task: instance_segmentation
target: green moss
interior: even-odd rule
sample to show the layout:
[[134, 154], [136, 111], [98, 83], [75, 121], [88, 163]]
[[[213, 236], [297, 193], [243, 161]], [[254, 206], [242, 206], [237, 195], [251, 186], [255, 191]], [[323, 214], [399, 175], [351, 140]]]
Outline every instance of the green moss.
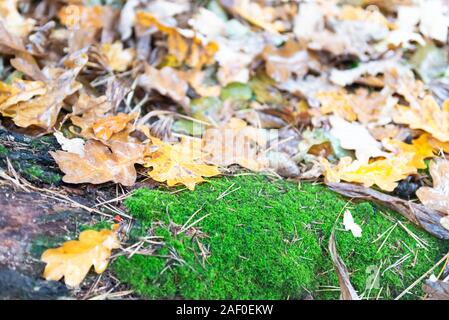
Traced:
[[43, 168], [37, 165], [32, 165], [23, 169], [23, 173], [30, 179], [36, 181], [44, 182], [50, 184], [55, 184], [60, 182], [62, 178], [59, 174], [44, 171]]
[[8, 155], [9, 151], [8, 150], [4, 145], [0, 144], [0, 157], [4, 157]]
[[[152, 298], [180, 297], [194, 299], [274, 299], [301, 298], [310, 291], [315, 298], [338, 298], [339, 293], [328, 288], [338, 287], [338, 281], [327, 251], [328, 239], [337, 216], [345, 208], [350, 210], [356, 222], [362, 226], [363, 238], [354, 238], [350, 232], [343, 231], [341, 220], [337, 223], [337, 249], [350, 270], [352, 283], [363, 297], [392, 298], [419, 277], [439, 259], [447, 248], [443, 243], [416, 229], [397, 215], [390, 213], [385, 214], [369, 203], [350, 204], [344, 199], [322, 186], [305, 183], [300, 188], [295, 184], [282, 181], [269, 182], [267, 178], [256, 176], [242, 176], [234, 178], [213, 179], [211, 183], [200, 184], [194, 192], [184, 191], [173, 194], [168, 191], [141, 189], [125, 202], [131, 213], [140, 221], [142, 230], [148, 230], [149, 235], [162, 237], [164, 244], [153, 256], [134, 255], [130, 260], [122, 256], [114, 262], [113, 267], [120, 279], [129, 284], [140, 294]], [[381, 271], [379, 286], [366, 290], [368, 281], [379, 266]], [[403, 225], [428, 244], [428, 250], [423, 249], [396, 221], [400, 221]], [[189, 224], [204, 216], [209, 215], [187, 231], [179, 233], [180, 229], [197, 210], [198, 212]], [[404, 256], [408, 257], [404, 262], [387, 270], [392, 265]], [[422, 293], [417, 287], [408, 297], [415, 297]], [[396, 224], [393, 231], [376, 240], [383, 233]], [[201, 252], [210, 252], [210, 256], [204, 260]]]

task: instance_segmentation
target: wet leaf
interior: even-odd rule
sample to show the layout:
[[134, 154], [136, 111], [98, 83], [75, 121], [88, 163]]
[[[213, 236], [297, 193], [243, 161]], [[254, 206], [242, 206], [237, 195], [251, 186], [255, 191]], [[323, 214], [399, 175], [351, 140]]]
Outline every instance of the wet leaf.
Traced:
[[113, 230], [104, 229], [100, 231], [88, 230], [81, 232], [79, 236], [79, 240], [73, 240], [66, 242], [60, 247], [53, 249], [48, 249], [42, 254], [41, 259], [46, 265], [43, 276], [47, 280], [52, 280], [57, 281], [64, 277], [64, 281], [68, 287], [75, 287], [81, 284], [93, 265], [97, 274], [103, 273], [106, 269], [108, 265], [108, 261], [111, 255], [111, 250], [120, 248], [120, 242], [117, 236], [117, 229], [118, 225], [114, 225]]

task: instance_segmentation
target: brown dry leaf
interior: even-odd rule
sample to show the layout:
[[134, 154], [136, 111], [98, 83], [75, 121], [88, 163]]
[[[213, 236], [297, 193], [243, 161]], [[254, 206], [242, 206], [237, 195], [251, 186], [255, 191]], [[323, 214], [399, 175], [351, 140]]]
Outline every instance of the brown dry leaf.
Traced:
[[170, 67], [164, 67], [159, 70], [145, 63], [145, 73], [140, 75], [138, 79], [138, 84], [146, 90], [146, 91], [157, 90], [160, 94], [168, 96], [185, 108], [187, 108], [190, 100], [187, 96], [188, 84], [184, 79], [183, 81], [182, 73]]
[[442, 227], [440, 221], [444, 214], [414, 202], [408, 201], [374, 190], [370, 188], [366, 188], [360, 185], [347, 183], [328, 183], [330, 189], [352, 199], [375, 202], [400, 214], [416, 225], [422, 228], [431, 234], [441, 239], [449, 239], [449, 231]]
[[261, 130], [247, 125], [245, 121], [237, 118], [233, 118], [221, 128], [211, 128], [207, 129], [203, 136], [204, 146], [203, 150], [208, 154], [207, 160], [216, 165], [226, 167], [234, 164], [238, 164], [243, 167], [255, 171], [262, 171], [268, 167], [268, 162], [262, 151], [266, 146], [266, 139]]
[[143, 12], [137, 12], [136, 19], [137, 23], [145, 27], [156, 27], [161, 32], [165, 33], [168, 37], [167, 42], [169, 54], [175, 57], [178, 63], [181, 64], [185, 62], [190, 67], [201, 69], [202, 66], [210, 64], [214, 62], [214, 56], [218, 49], [218, 45], [214, 42], [203, 43], [202, 40], [194, 35], [188, 35], [180, 30], [163, 24], [158, 21], [156, 17], [149, 13]]
[[426, 280], [423, 286], [423, 291], [426, 292], [427, 296], [426, 300], [449, 300], [449, 283], [446, 281], [439, 280], [434, 277], [429, 278], [431, 279]]
[[283, 82], [294, 76], [301, 78], [308, 73], [309, 65], [312, 60], [304, 44], [293, 40], [288, 40], [282, 47], [278, 48], [272, 45], [268, 46], [264, 49], [263, 56], [265, 60], [267, 74], [277, 82]]
[[29, 18], [25, 18], [21, 16], [17, 9], [18, 4], [18, 0], [2, 0], [0, 3], [0, 21], [8, 31], [12, 34], [16, 36], [22, 37], [26, 37], [30, 33], [34, 26], [36, 22], [34, 19]]
[[93, 140], [88, 140], [84, 147], [84, 155], [82, 158], [79, 154], [61, 151], [50, 152], [60, 168], [65, 174], [63, 181], [67, 183], [86, 183], [99, 184], [111, 181], [127, 186], [131, 186], [135, 183], [136, 177], [136, 171], [134, 165], [143, 161], [144, 145], [132, 143], [125, 143], [117, 141], [112, 141], [108, 143], [109, 147], [99, 141]]
[[123, 49], [123, 42], [117, 41], [113, 43], [106, 43], [102, 44], [101, 49], [102, 52], [105, 56], [109, 66], [111, 70], [121, 72], [126, 71], [131, 65], [135, 57], [135, 51], [133, 48]]
[[331, 236], [329, 240], [329, 252], [331, 256], [339, 281], [341, 292], [341, 296], [342, 300], [361, 300], [351, 283], [349, 273], [343, 261], [340, 257], [337, 252], [335, 241], [335, 230], [333, 230]]
[[78, 74], [87, 62], [88, 58], [86, 54], [81, 51], [70, 56], [65, 62], [66, 69], [54, 68], [50, 68], [46, 70], [50, 75], [51, 80], [48, 81], [46, 93], [33, 98], [27, 101], [22, 101], [16, 104], [2, 110], [3, 116], [11, 117], [16, 125], [22, 127], [36, 126], [47, 130], [54, 126], [63, 104], [64, 99], [77, 91], [81, 88], [81, 84], [75, 80]]
[[394, 122], [407, 125], [413, 129], [421, 129], [431, 134], [435, 138], [443, 142], [449, 142], [449, 100], [446, 100], [441, 109], [438, 104], [432, 96], [428, 95], [423, 98], [416, 101], [420, 104], [417, 106], [412, 106], [408, 107], [400, 105], [397, 105], [394, 111], [393, 118]]
[[426, 206], [430, 208], [444, 213], [449, 215], [449, 161], [445, 159], [439, 158], [441, 159], [435, 159], [430, 163], [429, 168], [430, 173], [432, 177], [433, 183], [433, 187], [422, 187], [417, 190], [416, 194], [420, 201]]
[[119, 113], [119, 114], [106, 117], [98, 120], [92, 124], [92, 129], [94, 134], [98, 139], [105, 140], [109, 140], [113, 135], [122, 131], [126, 128], [129, 122], [135, 119], [139, 115], [135, 113], [129, 114]]
[[108, 261], [111, 255], [111, 250], [120, 248], [120, 242], [117, 236], [118, 225], [114, 225], [112, 230], [103, 229], [102, 231], [88, 230], [81, 232], [78, 240], [67, 241], [60, 247], [52, 249], [48, 249], [42, 254], [41, 259], [46, 265], [43, 276], [47, 280], [59, 281], [64, 276], [64, 281], [68, 287], [76, 287], [81, 283], [88, 273], [92, 266], [94, 266], [96, 273], [100, 274], [104, 272], [108, 265]]
[[377, 160], [367, 164], [357, 160], [353, 161], [350, 157], [343, 157], [336, 166], [332, 166], [326, 159], [321, 159], [322, 163], [325, 168], [325, 182], [338, 182], [342, 181], [361, 183], [367, 188], [376, 185], [383, 190], [388, 191], [393, 191], [396, 187], [398, 183], [397, 182], [418, 171], [416, 168], [409, 165], [414, 155], [406, 154], [400, 154], [396, 156], [386, 159]]
[[150, 137], [153, 144], [151, 148], [158, 147], [154, 152], [148, 152], [145, 158], [145, 167], [152, 167], [152, 170], [148, 173], [151, 178], [159, 182], [167, 182], [167, 186], [174, 186], [180, 184], [184, 184], [189, 190], [194, 190], [196, 184], [205, 181], [202, 177], [212, 177], [220, 174], [218, 167], [211, 165], [204, 164], [204, 154], [201, 149], [201, 141], [192, 139], [183, 139], [180, 143], [173, 145], [164, 142], [156, 138]]

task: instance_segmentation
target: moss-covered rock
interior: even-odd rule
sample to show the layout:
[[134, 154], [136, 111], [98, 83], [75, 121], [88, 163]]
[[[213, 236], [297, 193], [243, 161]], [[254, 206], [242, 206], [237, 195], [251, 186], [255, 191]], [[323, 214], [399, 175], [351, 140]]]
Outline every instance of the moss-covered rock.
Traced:
[[[334, 223], [343, 209], [349, 209], [357, 223], [362, 226], [363, 234], [359, 239], [342, 229], [342, 219], [337, 221], [337, 249], [350, 270], [352, 283], [364, 298], [389, 298], [394, 297], [431, 267], [444, 253], [448, 246], [415, 228], [395, 214], [383, 211], [369, 203], [353, 204], [320, 185], [303, 183], [300, 188], [295, 184], [282, 181], [271, 181], [261, 176], [240, 176], [242, 177], [216, 179], [201, 185], [193, 192], [185, 191], [174, 193], [164, 190], [139, 189], [126, 203], [131, 212], [139, 221], [142, 234], [161, 237], [164, 243], [155, 251], [154, 256], [134, 255], [130, 260], [122, 256], [114, 262], [113, 268], [122, 281], [131, 285], [139, 294], [152, 298], [167, 298], [180, 297], [194, 299], [291, 299], [300, 298], [311, 292], [315, 298], [339, 298], [338, 281], [327, 251], [328, 241]], [[407, 297], [415, 297], [421, 294], [419, 286]], [[413, 234], [428, 245], [424, 248], [409, 233]], [[193, 227], [186, 227], [201, 218]], [[379, 270], [378, 281], [373, 281]]]

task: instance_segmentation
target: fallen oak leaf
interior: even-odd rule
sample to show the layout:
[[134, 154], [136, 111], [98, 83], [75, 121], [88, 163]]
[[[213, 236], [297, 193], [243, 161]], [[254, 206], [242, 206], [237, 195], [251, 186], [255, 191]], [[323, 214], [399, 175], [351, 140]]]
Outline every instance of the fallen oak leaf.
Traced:
[[20, 102], [24, 102], [29, 100], [35, 96], [39, 96], [44, 94], [48, 91], [44, 82], [38, 81], [32, 81], [22, 80], [18, 78], [14, 78], [10, 85], [0, 81], [0, 111], [6, 109], [19, 103]]
[[86, 183], [99, 184], [111, 181], [127, 186], [132, 186], [135, 182], [137, 174], [134, 166], [137, 163], [142, 163], [143, 160], [144, 146], [140, 144], [128, 143], [113, 141], [109, 143], [109, 147], [99, 141], [94, 140], [90, 140], [85, 143], [84, 150], [84, 156], [74, 153], [62, 151], [50, 152], [60, 168], [65, 174], [63, 181], [67, 183], [75, 183], [73, 184]]
[[18, 6], [18, 0], [2, 0], [0, 3], [0, 22], [4, 24], [5, 28], [14, 35], [21, 37], [26, 37], [30, 33], [34, 26], [36, 22], [34, 19], [28, 18], [24, 18], [19, 12], [17, 8]]
[[106, 117], [98, 120], [92, 124], [92, 129], [94, 133], [95, 137], [96, 137], [102, 140], [108, 140], [116, 133], [118, 133], [125, 129], [130, 121], [134, 120], [138, 115], [137, 113], [129, 114], [119, 113], [119, 114]]
[[194, 190], [196, 184], [205, 181], [202, 177], [212, 177], [220, 174], [218, 168], [213, 165], [204, 164], [204, 154], [201, 148], [201, 141], [190, 139], [183, 139], [180, 143], [171, 145], [151, 136], [151, 140], [153, 144], [150, 148], [156, 147], [156, 150], [152, 152], [151, 151], [146, 154], [144, 166], [153, 168], [148, 174], [151, 178], [159, 182], [166, 182], [169, 187], [180, 184], [184, 184], [189, 190]]
[[412, 140], [412, 143], [410, 144], [398, 140], [388, 139], [384, 139], [382, 142], [385, 148], [390, 151], [400, 156], [406, 154], [410, 154], [410, 160], [408, 166], [414, 167], [418, 169], [425, 169], [427, 166], [424, 160], [430, 158], [434, 156], [434, 149], [435, 149], [429, 141], [429, 136], [423, 133], [419, 138]]
[[108, 64], [112, 71], [116, 71], [121, 72], [126, 71], [131, 65], [135, 57], [135, 50], [132, 48], [123, 49], [123, 42], [117, 41], [113, 43], [106, 43], [102, 44], [101, 49], [102, 52], [106, 58]]
[[430, 208], [441, 212], [449, 215], [449, 161], [442, 158], [431, 160], [429, 167], [429, 171], [433, 181], [433, 187], [422, 187], [417, 190], [416, 194], [419, 200], [426, 206]]
[[411, 105], [410, 107], [400, 105], [396, 105], [393, 115], [394, 122], [407, 125], [413, 129], [421, 129], [431, 134], [435, 138], [443, 142], [449, 142], [449, 100], [445, 100], [441, 109], [433, 96], [428, 95], [421, 99], [417, 99], [418, 106]]
[[226, 167], [234, 164], [238, 164], [243, 167], [255, 171], [262, 171], [268, 167], [268, 160], [261, 150], [266, 147], [266, 138], [262, 131], [256, 128], [247, 125], [246, 121], [236, 118], [231, 118], [227, 124], [220, 128], [210, 128], [205, 131], [203, 138], [203, 150], [208, 154], [207, 161], [216, 165]]
[[328, 187], [332, 190], [346, 197], [357, 200], [370, 201], [374, 202], [382, 206], [390, 209], [400, 214], [414, 224], [440, 239], [449, 239], [449, 231], [440, 225], [440, 220], [443, 215], [442, 213], [414, 202], [404, 200], [375, 190], [371, 188], [366, 188], [360, 185], [349, 183], [339, 183], [327, 182]]
[[175, 56], [178, 63], [182, 63], [184, 62], [189, 66], [193, 68], [201, 69], [202, 66], [214, 63], [214, 55], [218, 50], [218, 46], [215, 42], [211, 41], [206, 44], [204, 44], [202, 40], [193, 34], [189, 35], [185, 31], [160, 23], [157, 18], [150, 13], [139, 11], [136, 15], [136, 22], [140, 25], [146, 27], [155, 27], [160, 31], [168, 35], [167, 43], [169, 54]]
[[370, 163], [364, 163], [358, 160], [352, 161], [351, 157], [345, 157], [341, 159], [337, 166], [333, 166], [324, 158], [320, 160], [325, 169], [325, 182], [338, 182], [342, 181], [362, 183], [365, 187], [369, 187], [376, 185], [383, 190], [388, 191], [393, 191], [400, 180], [404, 179], [411, 174], [416, 173], [417, 169], [408, 165], [411, 159], [411, 155], [401, 155], [390, 159], [383, 159], [374, 161]]
[[47, 280], [59, 281], [64, 276], [64, 281], [68, 287], [76, 287], [82, 282], [93, 265], [97, 274], [103, 273], [106, 269], [108, 265], [108, 261], [111, 255], [111, 250], [120, 248], [120, 242], [117, 236], [118, 225], [114, 225], [112, 230], [103, 229], [102, 231], [88, 230], [81, 232], [79, 236], [79, 240], [73, 240], [66, 242], [60, 247], [52, 249], [48, 249], [42, 254], [41, 259], [46, 265], [43, 276]]
[[358, 160], [363, 163], [368, 163], [368, 160], [372, 157], [388, 157], [388, 154], [381, 150], [381, 144], [373, 138], [365, 126], [355, 122], [351, 123], [337, 116], [331, 116], [329, 120], [332, 126], [330, 134], [339, 140], [342, 148], [349, 150], [355, 150], [355, 153]]
[[187, 110], [190, 100], [187, 96], [188, 84], [183, 78], [182, 74], [176, 70], [170, 67], [164, 67], [159, 70], [145, 63], [145, 72], [138, 77], [138, 84], [147, 91], [155, 90], [159, 92], [160, 94], [168, 96], [177, 102]]

